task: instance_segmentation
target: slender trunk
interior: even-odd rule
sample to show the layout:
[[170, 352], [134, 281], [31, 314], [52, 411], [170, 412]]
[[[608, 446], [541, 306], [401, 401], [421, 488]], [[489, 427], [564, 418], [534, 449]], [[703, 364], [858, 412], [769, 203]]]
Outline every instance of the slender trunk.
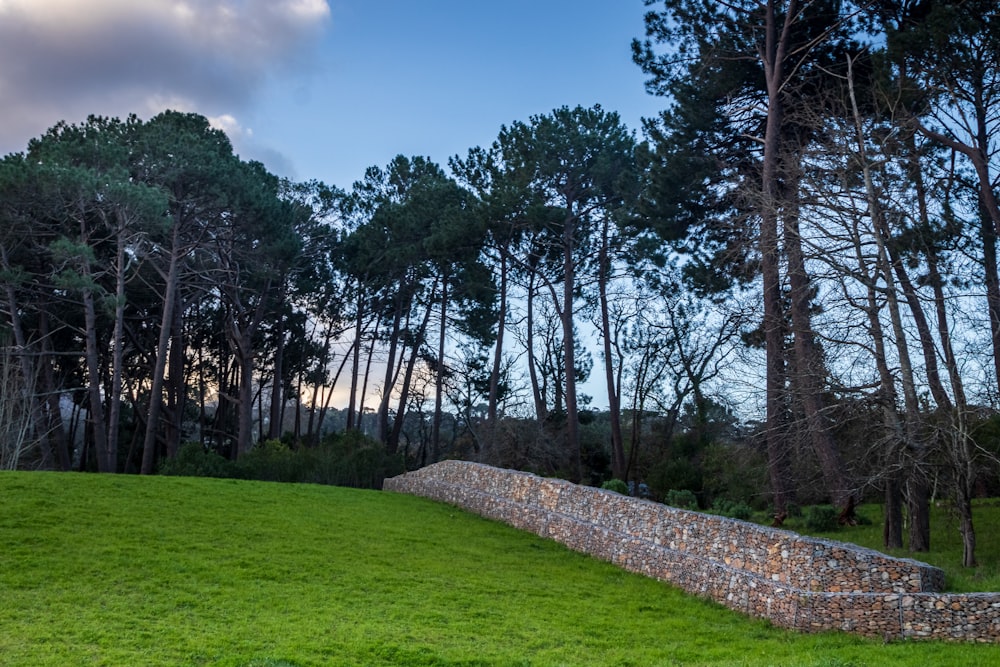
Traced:
[[616, 479], [624, 480], [626, 475], [626, 465], [621, 424], [620, 403], [620, 386], [616, 381], [616, 376], [612, 343], [612, 333], [610, 323], [608, 289], [610, 266], [609, 246], [610, 226], [609, 219], [604, 217], [598, 261], [598, 286], [606, 385], [609, 405], [612, 474]]
[[319, 409], [319, 402], [321, 398], [325, 401], [325, 398], [328, 393], [332, 394], [332, 389], [328, 392], [322, 389], [322, 385], [318, 382], [313, 385], [308, 416], [305, 437], [307, 441], [314, 442], [318, 441], [318, 435], [316, 431], [316, 420]]
[[582, 452], [579, 431], [575, 365], [574, 301], [575, 293], [575, 267], [573, 259], [577, 219], [570, 205], [563, 229], [563, 294], [561, 318], [563, 338], [563, 349], [565, 380], [566, 438], [573, 468], [571, 481], [580, 482], [583, 477], [583, 469]]
[[830, 425], [825, 416], [822, 381], [826, 376], [826, 371], [812, 331], [810, 312], [810, 282], [806, 269], [802, 250], [797, 207], [790, 207], [784, 216], [784, 237], [789, 276], [793, 345], [796, 372], [793, 381], [803, 408], [810, 440], [821, 466], [828, 490], [836, 506], [844, 513], [845, 520], [852, 520], [853, 492], [848, 481], [839, 450], [830, 430]]
[[71, 451], [73, 439], [68, 436], [63, 420], [60, 400], [62, 395], [61, 388], [57, 386], [54, 370], [55, 356], [51, 343], [48, 313], [43, 306], [39, 311], [38, 327], [41, 344], [41, 353], [40, 360], [42, 385], [41, 394], [46, 397], [45, 404], [46, 436], [61, 471], [69, 471], [72, 467]]
[[[900, 356], [900, 371], [903, 384], [908, 449], [906, 459], [909, 470], [904, 485], [909, 516], [909, 549], [915, 552], [927, 552], [930, 548], [930, 526], [929, 487], [926, 470], [929, 451], [921, 433], [921, 416], [915, 388], [915, 382], [907, 351], [898, 307], [895, 302], [897, 290], [892, 279], [894, 275], [908, 304], [922, 352], [928, 386], [938, 408], [947, 411], [951, 410], [952, 403], [941, 380], [933, 338], [918, 294], [895, 247], [888, 242], [892, 233], [882, 215], [874, 220], [877, 239], [891, 305], [896, 316], [893, 325]], [[917, 191], [918, 211], [925, 229], [929, 223], [926, 206], [926, 194], [914, 136], [908, 136], [909, 169]]]
[[445, 354], [446, 332], [448, 297], [448, 285], [449, 277], [446, 270], [442, 278], [442, 291], [440, 309], [440, 324], [437, 355], [437, 371], [435, 381], [435, 404], [432, 425], [431, 444], [431, 459], [436, 462], [440, 448], [440, 435], [443, 407], [443, 384], [445, 369]]
[[[293, 438], [296, 443], [300, 442], [301, 438], [302, 402], [301, 398], [303, 394], [303, 377], [302, 373], [298, 373], [296, 379], [294, 410]], [[285, 400], [278, 401], [281, 406], [278, 417], [279, 427], [279, 433], [284, 433]]]
[[165, 435], [166, 455], [170, 458], [174, 457], [178, 452], [183, 431], [183, 422], [187, 393], [186, 389], [187, 385], [184, 374], [186, 347], [184, 336], [184, 305], [182, 292], [178, 291], [174, 308], [171, 329], [171, 339], [168, 364], [169, 370], [165, 383], [169, 409], [165, 426]]
[[[82, 299], [84, 311], [85, 362], [87, 375], [88, 419], [91, 424], [91, 432], [99, 472], [113, 472], [113, 467], [109, 467], [107, 434], [103, 401], [101, 395], [100, 355], [97, 340], [97, 327], [96, 308], [94, 298], [94, 281], [89, 260], [84, 256], [79, 264], [84, 285], [82, 292]], [[89, 248], [89, 236], [85, 214], [81, 211], [79, 217], [80, 242]]]
[[533, 272], [529, 275], [526, 300], [526, 344], [527, 362], [536, 418], [539, 423], [544, 422], [548, 415], [545, 399], [539, 383], [537, 365], [535, 355], [534, 330], [535, 325], [534, 318], [535, 276]]
[[784, 432], [784, 398], [785, 384], [784, 315], [782, 311], [779, 263], [778, 223], [779, 163], [783, 117], [782, 86], [785, 82], [784, 65], [791, 23], [797, 11], [797, 1], [791, 0], [785, 11], [785, 22], [779, 33], [774, 0], [767, 0], [765, 20], [765, 42], [761, 56], [764, 71], [768, 102], [761, 173], [761, 190], [763, 197], [760, 219], [759, 248], [763, 286], [763, 327], [766, 360], [765, 401], [765, 435], [769, 474], [777, 524], [786, 516], [787, 504], [793, 500], [788, 477], [790, 446]]
[[[99, 365], [99, 354], [96, 337], [96, 315], [93, 295], [89, 287], [85, 287], [83, 296], [84, 308], [86, 361], [88, 381], [87, 389], [89, 401], [89, 420], [92, 425], [92, 431], [99, 472], [114, 472], [114, 467], [108, 456], [108, 444], [104, 410], [101, 394], [101, 385]], [[85, 279], [89, 280], [89, 270], [85, 268], [84, 273]]]
[[903, 548], [903, 518], [902, 514], [903, 502], [901, 482], [901, 462], [908, 439], [904, 425], [899, 416], [897, 406], [898, 399], [895, 384], [895, 379], [889, 367], [886, 354], [885, 339], [880, 316], [876, 288], [877, 272], [869, 269], [861, 251], [860, 234], [855, 231], [855, 247], [859, 265], [867, 283], [867, 311], [875, 361], [880, 380], [879, 399], [882, 407], [887, 443], [884, 459], [884, 494], [885, 506], [883, 530], [883, 546], [888, 549]]
[[265, 288], [247, 322], [241, 327], [237, 316], [230, 324], [230, 341], [239, 366], [238, 428], [236, 452], [237, 459], [251, 449], [253, 441], [253, 378], [256, 352], [254, 339], [264, 315], [267, 299], [264, 295], [269, 291]]
[[375, 326], [369, 347], [361, 389], [359, 396], [357, 429], [364, 432], [364, 426], [363, 422], [364, 416], [364, 404], [370, 377], [371, 368], [373, 361], [375, 348], [378, 332], [378, 322], [376, 319]]
[[[20, 370], [25, 382], [29, 382], [33, 378], [38, 377], [39, 373], [32, 362], [21, 316], [21, 312], [14, 286], [9, 282], [5, 282], [5, 292], [10, 325], [14, 338]], [[46, 433], [48, 429], [45, 417], [45, 409], [39, 397], [44, 395], [39, 390], [37, 385], [29, 394], [29, 413], [32, 424], [29, 435], [37, 441], [43, 456], [43, 463], [47, 463], [50, 458], [49, 447], [45, 446]], [[0, 265], [6, 271], [10, 271], [10, 267], [6, 247], [0, 245]]]
[[997, 239], [1000, 234], [1000, 209], [987, 155], [987, 151], [991, 145], [987, 104], [983, 101], [981, 88], [977, 88], [975, 109], [977, 122], [976, 139], [978, 148], [972, 156], [980, 186], [979, 199], [983, 248], [983, 263], [994, 360], [995, 378], [996, 383], [1000, 388], [1000, 279], [998, 275], [996, 249]]
[[976, 535], [973, 521], [971, 499], [965, 497], [959, 506], [960, 532], [962, 536], [963, 544], [963, 567], [973, 568], [978, 565], [975, 554], [976, 546]]
[[963, 547], [963, 567], [976, 567], [977, 561], [975, 553], [976, 547], [976, 535], [973, 519], [972, 501], [976, 477], [975, 444], [969, 435], [966, 424], [966, 416], [960, 411], [956, 411], [950, 431], [945, 437], [949, 440], [949, 455], [953, 477], [955, 508], [959, 518], [959, 531], [962, 537]]
[[253, 427], [253, 384], [252, 380], [253, 366], [253, 351], [249, 349], [238, 349], [237, 358], [239, 377], [237, 407], [237, 435], [234, 459], [238, 459], [250, 450], [253, 439], [252, 435]]
[[[401, 333], [400, 327], [402, 320], [404, 303], [403, 305], [402, 288], [396, 297], [392, 328], [389, 339], [390, 343], [388, 357], [386, 361], [385, 372], [381, 399], [378, 414], [378, 426], [377, 437], [380, 442], [389, 446], [390, 427], [389, 422], [389, 408], [394, 382], [396, 367], [396, 356], [398, 343]], [[390, 447], [390, 453], [394, 449]]]
[[990, 327], [990, 336], [993, 353], [993, 364], [996, 384], [1000, 387], [1000, 276], [998, 276], [997, 247], [997, 234], [992, 221], [984, 207], [980, 209], [980, 232], [983, 247], [982, 256], [986, 294], [987, 309]]
[[273, 379], [269, 410], [268, 439], [277, 439], [281, 437], [283, 429], [284, 402], [283, 398], [284, 350], [285, 346], [284, 335], [284, 319], [283, 314], [279, 313], [278, 318], [276, 335], [277, 339], [275, 357], [273, 367]]
[[[868, 295], [870, 327], [873, 335], [876, 363], [880, 376], [881, 394], [890, 450], [885, 454], [888, 463], [884, 487], [885, 505], [883, 541], [886, 548], [902, 548], [902, 489], [901, 482], [906, 463], [906, 450], [916, 440], [919, 421], [919, 410], [909, 352], [903, 328], [891, 261], [887, 249], [889, 229], [885, 222], [881, 202], [874, 183], [870, 161], [868, 157], [861, 117], [855, 97], [852, 60], [848, 58], [848, 82], [854, 122], [857, 151], [861, 163], [869, 215], [877, 248], [876, 276], [864, 268], [865, 275], [869, 276]], [[876, 303], [875, 288], [879, 272], [885, 283], [886, 300], [898, 354], [903, 390], [906, 419], [901, 423], [896, 408], [897, 400], [895, 381], [888, 367], [881, 324]], [[912, 531], [920, 529], [923, 522], [911, 523], [911, 541], [922, 542], [930, 538], [919, 534], [915, 539]], [[859, 264], [864, 267], [865, 262], [860, 249], [860, 234], [856, 234], [856, 245]], [[910, 511], [920, 515], [921, 509], [919, 503], [913, 503]]]
[[363, 332], [363, 313], [361, 293], [361, 283], [358, 279], [358, 291], [356, 301], [355, 330], [351, 377], [351, 381], [346, 427], [347, 432], [360, 427], [356, 420], [357, 393], [358, 389], [361, 348], [361, 340]]
[[387, 450], [389, 454], [397, 453], [400, 439], [407, 412], [407, 403], [409, 396], [413, 373], [419, 354], [419, 349], [423, 341], [429, 321], [432, 309], [430, 303], [425, 310], [423, 319], [420, 324], [412, 344], [412, 351], [406, 363], [403, 379], [400, 389], [400, 395], [397, 412], [393, 421], [392, 427], [387, 444]]
[[[924, 244], [924, 253], [927, 261], [928, 281], [933, 290], [938, 332], [955, 403], [961, 410], [967, 403], [962, 382], [950, 335], [945, 297], [943, 289], [944, 280], [940, 274], [939, 267], [940, 262], [933, 238], [929, 238]], [[909, 154], [909, 166], [915, 189], [918, 213], [921, 228], [930, 234], [931, 224], [927, 199], [927, 191], [924, 183], [921, 164], [917, 157], [912, 133], [908, 139], [911, 143]], [[1000, 346], [1000, 338], [994, 338], [994, 361], [1000, 363]], [[997, 321], [1000, 325], [1000, 287], [994, 291], [996, 299], [994, 305], [997, 310]], [[992, 274], [995, 289], [997, 278], [995, 255], [994, 251], [993, 270]], [[990, 278], [987, 271], [986, 281], [988, 295]], [[986, 227], [992, 235], [992, 227], [987, 223]], [[993, 306], [991, 306], [991, 323], [993, 320]]]
[[[338, 367], [331, 382], [330, 391], [326, 392], [324, 402], [319, 414], [319, 426], [321, 427], [325, 420], [326, 414], [328, 412], [337, 383], [342, 372], [345, 367], [347, 362], [351, 356], [351, 349], [349, 348]], [[356, 340], [352, 343], [352, 348], [360, 346], [360, 342]]]
[[[920, 435], [921, 416], [914, 375], [901, 315], [893, 273], [899, 274], [901, 267], [893, 267], [887, 246], [887, 229], [883, 227], [881, 215], [875, 219], [876, 238], [882, 275], [886, 285], [887, 305], [895, 339], [904, 400], [906, 449], [904, 456], [909, 470], [905, 484], [907, 504], [910, 518], [909, 527], [909, 542], [911, 551], [928, 551], [930, 546], [929, 497], [924, 468], [924, 463], [927, 457], [926, 447]], [[916, 306], [923, 316], [922, 306], [916, 302]], [[911, 301], [911, 313], [914, 305]]]
[[199, 426], [199, 442], [204, 450], [207, 443], [206, 438], [206, 427], [208, 422], [207, 413], [207, 383], [205, 375], [205, 363], [203, 346], [198, 346], [197, 351], [198, 377]]
[[[256, 423], [257, 433], [257, 438], [256, 442], [263, 442], [267, 439], [264, 429], [264, 417], [265, 413], [263, 401], [264, 392], [262, 382], [254, 393], [253, 401], [256, 401], [256, 420], [251, 419]], [[255, 366], [252, 372], [256, 370]]]
[[[899, 461], [903, 454], [907, 438], [903, 424], [899, 417], [897, 406], [898, 399], [893, 375], [889, 367], [886, 354], [885, 337], [881, 321], [876, 288], [877, 271], [870, 269], [862, 251], [861, 237], [856, 220], [853, 232], [854, 247], [859, 268], [867, 287], [867, 305], [866, 312], [869, 322], [869, 332], [872, 339], [873, 355], [880, 380], [879, 401], [882, 408], [887, 443], [883, 458], [884, 478], [883, 482], [885, 507], [883, 529], [883, 546], [887, 549], [903, 548], [902, 532], [903, 528], [901, 474], [901, 465]], [[869, 201], [870, 207], [875, 202]]]
[[507, 248], [503, 247], [500, 252], [501, 263], [500, 268], [499, 303], [497, 325], [497, 332], [491, 370], [487, 412], [488, 433], [481, 452], [481, 457], [484, 461], [489, 462], [492, 454], [496, 449], [496, 440], [498, 432], [498, 409], [501, 373], [502, 369], [507, 311], [507, 285], [508, 277]]
[[[309, 417], [307, 424], [307, 439], [312, 439], [316, 434], [316, 418], [318, 410], [318, 401], [321, 394], [325, 394], [328, 392], [321, 392], [322, 382], [316, 382], [313, 386], [313, 391], [310, 403]], [[323, 349], [329, 355], [333, 333], [331, 327], [327, 327], [324, 337]], [[351, 346], [346, 353], [342, 365], [352, 356], [352, 351], [356, 349], [358, 342], [356, 337]], [[347, 424], [344, 430], [351, 430], [350, 422], [351, 410], [349, 406], [347, 417]], [[328, 362], [324, 360], [324, 378], [328, 366]], [[333, 394], [334, 387], [332, 385], [328, 393]]]
[[110, 463], [116, 471], [119, 451], [121, 402], [123, 377], [124, 353], [124, 323], [126, 275], [125, 268], [126, 264], [124, 236], [125, 232], [124, 223], [120, 224], [117, 236], [116, 259], [116, 283], [114, 327], [112, 337], [112, 372], [110, 397], [108, 409], [108, 457]]
[[179, 280], [180, 262], [180, 236], [179, 232], [180, 222], [175, 221], [173, 230], [168, 269], [164, 287], [163, 304], [158, 340], [151, 382], [149, 405], [140, 474], [153, 474], [157, 456], [157, 439], [163, 400], [163, 387], [167, 361], [173, 312]]

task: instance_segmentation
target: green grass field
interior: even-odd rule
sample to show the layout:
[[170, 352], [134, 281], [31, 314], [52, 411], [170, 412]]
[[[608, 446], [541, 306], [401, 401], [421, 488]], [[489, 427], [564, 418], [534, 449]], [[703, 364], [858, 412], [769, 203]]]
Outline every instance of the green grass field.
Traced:
[[783, 631], [682, 594], [664, 584], [627, 573], [544, 540], [440, 504], [408, 496], [340, 488], [207, 479], [0, 472], [0, 665], [29, 667], [87, 665], [208, 665], [274, 667], [318, 665], [636, 665], [797, 665], [823, 667], [915, 665], [984, 666], [1000, 664], [1000, 646], [904, 642], [885, 644], [842, 634], [802, 635]]

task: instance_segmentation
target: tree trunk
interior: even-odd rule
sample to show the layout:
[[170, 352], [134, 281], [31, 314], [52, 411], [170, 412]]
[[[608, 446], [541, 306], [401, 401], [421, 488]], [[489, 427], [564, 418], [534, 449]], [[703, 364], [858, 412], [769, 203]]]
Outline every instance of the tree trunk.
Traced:
[[389, 407], [394, 384], [397, 347], [401, 331], [400, 326], [402, 321], [403, 299], [401, 292], [397, 294], [392, 328], [389, 339], [390, 345], [386, 365], [381, 399], [378, 414], [378, 427], [377, 436], [378, 440], [387, 446], [391, 454], [395, 451], [389, 442], [390, 433], [389, 416]]
[[998, 277], [997, 250], [997, 234], [992, 221], [984, 207], [981, 207], [980, 220], [981, 239], [983, 246], [983, 263], [987, 305], [990, 327], [990, 336], [993, 353], [993, 365], [995, 376], [995, 383], [1000, 387], [1000, 277]]
[[575, 268], [573, 260], [577, 219], [571, 209], [564, 222], [563, 237], [563, 303], [560, 315], [562, 324], [565, 380], [566, 424], [566, 432], [567, 444], [571, 457], [572, 472], [570, 481], [579, 483], [583, 477], [583, 466], [581, 445], [579, 431], [575, 368], [575, 335], [573, 323], [575, 287]]
[[889, 472], [886, 477], [884, 485], [884, 499], [883, 546], [887, 549], [899, 549], [903, 547], [902, 530], [903, 530], [902, 495], [898, 474], [894, 472]]
[[38, 322], [41, 345], [41, 354], [39, 359], [42, 383], [41, 392], [46, 398], [44, 403], [46, 427], [44, 432], [61, 470], [68, 471], [72, 468], [71, 445], [72, 440], [68, 436], [63, 420], [60, 401], [62, 394], [54, 376], [54, 352], [52, 348], [48, 313], [44, 308], [40, 308]]
[[[10, 282], [5, 282], [5, 292], [10, 326], [14, 337], [21, 374], [27, 382], [41, 374], [32, 362], [21, 315], [21, 310], [14, 287]], [[45, 395], [36, 384], [35, 390], [29, 393], [29, 414], [32, 421], [32, 427], [29, 436], [36, 440], [42, 453], [43, 464], [48, 464], [53, 453], [47, 445], [47, 435], [48, 428], [45, 404], [40, 398]], [[4, 270], [10, 272], [10, 267], [6, 247], [0, 245], [0, 263]], [[40, 365], [45, 366], [46, 362], [43, 357]]]
[[[353, 348], [360, 347], [360, 341], [355, 339], [350, 347], [341, 361], [335, 374], [331, 382], [330, 390], [325, 393], [324, 403], [319, 413], [319, 429], [321, 430], [333, 396], [339, 378], [342, 373], [351, 354]], [[312, 431], [312, 427], [310, 424], [310, 434]]]
[[180, 254], [179, 221], [175, 221], [170, 252], [168, 269], [164, 287], [163, 304], [158, 340], [151, 382], [149, 405], [140, 474], [153, 474], [157, 456], [157, 437], [162, 409], [164, 377], [166, 369], [173, 311], [178, 288], [180, 267]]
[[[265, 286], [254, 309], [250, 314], [249, 320], [245, 320], [247, 313], [239, 313], [231, 320], [229, 333], [231, 349], [239, 368], [239, 383], [237, 407], [238, 428], [235, 459], [250, 451], [253, 443], [253, 377], [256, 353], [254, 339], [264, 315], [267, 301], [266, 293], [269, 289]], [[241, 327], [241, 315], [244, 320]], [[234, 298], [233, 303], [238, 303]]]
[[168, 363], [169, 372], [165, 381], [166, 394], [169, 408], [165, 426], [165, 437], [166, 455], [170, 458], [175, 457], [179, 449], [183, 431], [183, 423], [187, 393], [187, 379], [184, 372], [186, 351], [187, 347], [184, 334], [184, 306], [182, 293], [178, 290], [174, 307], [171, 328], [171, 338]]
[[437, 371], [435, 381], [435, 402], [432, 426], [431, 443], [431, 460], [436, 462], [440, 448], [440, 435], [443, 407], [443, 383], [445, 371], [445, 354], [446, 332], [448, 297], [448, 285], [449, 277], [446, 270], [442, 277], [442, 291], [440, 309], [440, 324], [437, 355]]
[[508, 268], [507, 255], [508, 249], [505, 247], [500, 250], [501, 263], [500, 268], [499, 303], [497, 325], [497, 332], [491, 369], [487, 411], [488, 434], [481, 452], [481, 457], [485, 462], [490, 462], [492, 453], [496, 451], [496, 440], [498, 432], [498, 409], [501, 374], [502, 370], [507, 311], [507, 296]]
[[412, 345], [412, 351], [406, 364], [403, 380], [400, 390], [400, 395], [397, 411], [387, 443], [387, 450], [389, 454], [395, 454], [398, 450], [400, 436], [403, 428], [407, 411], [407, 403], [409, 396], [413, 373], [419, 354], [419, 349], [423, 341], [429, 321], [432, 309], [430, 303], [425, 310], [424, 317], [420, 324]]
[[[108, 442], [101, 390], [101, 383], [99, 365], [99, 355], [96, 337], [96, 315], [93, 294], [89, 287], [85, 287], [83, 293], [85, 329], [85, 347], [88, 382], [87, 389], [89, 401], [89, 420], [91, 424], [99, 472], [114, 472], [114, 463], [108, 459]], [[90, 269], [84, 268], [84, 279], [90, 281]]]
[[352, 362], [351, 383], [349, 394], [349, 401], [346, 422], [346, 430], [348, 431], [360, 428], [357, 417], [356, 412], [360, 364], [362, 330], [363, 324], [363, 313], [361, 293], [362, 287], [359, 278], [357, 289], [355, 324], [355, 339]]
[[108, 459], [117, 471], [119, 446], [124, 357], [124, 316], [126, 297], [126, 264], [124, 235], [126, 230], [126, 222], [120, 220], [117, 236], [115, 268], [116, 276], [115, 313], [112, 341], [112, 372], [108, 411]]
[[371, 368], [374, 356], [374, 351], [378, 333], [379, 324], [376, 319], [375, 325], [366, 361], [365, 370], [359, 396], [357, 429], [364, 432], [364, 404], [370, 377]]
[[[870, 219], [877, 249], [875, 273], [863, 270], [868, 279], [868, 298], [870, 326], [874, 342], [875, 358], [880, 377], [881, 393], [889, 447], [886, 458], [888, 468], [885, 472], [885, 513], [882, 539], [886, 548], [902, 548], [902, 497], [901, 478], [906, 466], [906, 450], [912, 446], [918, 436], [919, 414], [914, 378], [900, 312], [891, 258], [887, 249], [890, 231], [884, 217], [881, 202], [873, 180], [871, 162], [868, 157], [861, 117], [855, 96], [852, 60], [848, 58], [848, 84], [854, 122], [857, 153], [862, 169]], [[894, 378], [889, 370], [875, 292], [878, 273], [885, 283], [886, 301], [897, 349], [903, 388], [906, 419], [900, 422], [896, 407], [897, 397]], [[929, 535], [914, 536], [912, 531], [922, 529], [922, 524], [911, 522], [911, 541], [928, 542]], [[856, 233], [856, 249], [859, 265], [864, 267], [866, 263], [860, 247], [860, 234]], [[910, 509], [919, 514], [921, 509], [915, 505]]]
[[779, 31], [774, 0], [767, 0], [765, 20], [765, 42], [761, 57], [768, 99], [761, 174], [761, 190], [763, 198], [761, 209], [759, 242], [764, 310], [762, 325], [765, 343], [766, 369], [765, 392], [765, 434], [769, 473], [776, 517], [784, 517], [792, 496], [787, 475], [790, 447], [784, 432], [784, 400], [785, 384], [784, 341], [785, 321], [781, 303], [778, 225], [779, 177], [778, 170], [784, 112], [782, 98], [782, 87], [785, 82], [784, 64], [791, 25], [796, 13], [797, 2], [792, 0], [786, 9], [784, 25]]
[[249, 451], [253, 440], [252, 436], [253, 428], [253, 353], [252, 349], [244, 349], [238, 353], [237, 359], [239, 374], [237, 409], [237, 435], [234, 460], [239, 458]]
[[528, 368], [536, 419], [540, 423], [544, 422], [548, 415], [545, 399], [539, 383], [538, 372], [535, 354], [534, 331], [535, 325], [534, 310], [535, 288], [535, 282], [534, 266], [529, 276], [526, 299], [526, 344], [527, 364]]
[[784, 216], [784, 238], [790, 288], [791, 311], [795, 372], [793, 383], [804, 411], [809, 437], [820, 464], [828, 490], [835, 505], [850, 518], [854, 492], [850, 487], [840, 453], [825, 417], [822, 382], [826, 373], [812, 330], [810, 314], [810, 282], [806, 271], [799, 232], [798, 209], [791, 206]]
[[600, 314], [603, 344], [605, 375], [609, 406], [612, 474], [617, 479], [625, 481], [626, 476], [626, 467], [620, 410], [620, 386], [616, 381], [609, 311], [608, 286], [610, 270], [609, 243], [609, 219], [604, 217], [599, 254], [598, 282]]
[[282, 436], [284, 405], [283, 395], [284, 353], [285, 344], [284, 337], [284, 319], [283, 314], [279, 313], [278, 318], [276, 335], [277, 341], [273, 371], [273, 379], [269, 410], [268, 439], [278, 439]]

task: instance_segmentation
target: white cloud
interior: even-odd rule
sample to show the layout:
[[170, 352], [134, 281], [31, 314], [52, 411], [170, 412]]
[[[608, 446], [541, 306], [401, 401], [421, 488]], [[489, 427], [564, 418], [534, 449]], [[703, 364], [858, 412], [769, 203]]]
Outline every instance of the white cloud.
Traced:
[[233, 116], [229, 114], [222, 114], [224, 115], [209, 117], [208, 119], [212, 127], [223, 130], [229, 137], [233, 141], [246, 137], [247, 139], [253, 135], [252, 129], [243, 127], [239, 121]]
[[91, 113], [120, 116], [134, 112], [145, 118], [167, 108], [197, 112], [232, 123], [224, 129], [249, 137], [236, 121], [237, 114], [248, 109], [268, 78], [300, 67], [311, 46], [329, 23], [330, 9], [326, 0], [31, 0], [0, 0], [0, 143], [0, 154], [23, 149], [29, 140], [60, 120], [79, 122]]

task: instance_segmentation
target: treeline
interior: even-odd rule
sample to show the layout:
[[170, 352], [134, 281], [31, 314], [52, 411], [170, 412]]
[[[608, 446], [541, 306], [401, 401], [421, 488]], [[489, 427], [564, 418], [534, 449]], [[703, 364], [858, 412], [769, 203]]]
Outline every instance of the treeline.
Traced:
[[[996, 194], [1000, 77], [1000, 14], [995, 3], [983, 1], [817, 1], [709, 3], [667, 0], [660, 11], [647, 14], [647, 40], [633, 43], [635, 59], [650, 76], [650, 89], [672, 95], [673, 105], [648, 127], [656, 153], [653, 165], [656, 203], [671, 206], [661, 229], [689, 251], [691, 272], [704, 290], [719, 290], [719, 275], [757, 279], [763, 308], [756, 336], [764, 348], [763, 444], [769, 461], [770, 486], [779, 518], [795, 496], [790, 472], [803, 446], [813, 453], [824, 485], [847, 520], [860, 488], [867, 484], [884, 492], [886, 546], [901, 546], [905, 502], [911, 550], [928, 548], [928, 503], [934, 485], [944, 480], [959, 517], [967, 566], [975, 563], [971, 501], [982, 465], [996, 460], [972, 435], [988, 406], [995, 407], [1000, 374], [1000, 312], [996, 252], [1000, 215]], [[850, 405], [866, 414], [865, 450], [849, 458], [832, 425]]]
[[[856, 503], [879, 495], [886, 508], [885, 545], [902, 546], [905, 516], [911, 550], [929, 548], [929, 499], [948, 496], [958, 512], [969, 566], [976, 561], [971, 499], [995, 479], [1000, 367], [1000, 296], [996, 252], [1000, 220], [997, 157], [1000, 117], [1000, 12], [992, 2], [665, 1], [647, 15], [647, 37], [632, 49], [666, 111], [645, 123], [641, 140], [604, 108], [566, 107], [500, 128], [496, 142], [449, 159], [447, 169], [425, 157], [399, 157], [344, 190], [317, 182], [290, 183], [235, 155], [225, 135], [198, 115], [167, 112], [150, 120], [91, 118], [79, 125], [61, 124], [0, 163], [0, 279], [5, 320], [0, 395], [3, 464], [151, 473], [176, 458], [185, 442], [236, 463], [264, 440], [304, 450], [318, 445], [331, 430], [369, 433], [383, 454], [417, 467], [453, 455], [595, 483], [611, 478], [649, 483], [655, 495], [688, 489], [710, 500], [769, 502], [778, 524], [796, 503], [829, 499], [850, 522]], [[599, 377], [608, 409], [595, 413], [579, 389], [589, 376]]]

